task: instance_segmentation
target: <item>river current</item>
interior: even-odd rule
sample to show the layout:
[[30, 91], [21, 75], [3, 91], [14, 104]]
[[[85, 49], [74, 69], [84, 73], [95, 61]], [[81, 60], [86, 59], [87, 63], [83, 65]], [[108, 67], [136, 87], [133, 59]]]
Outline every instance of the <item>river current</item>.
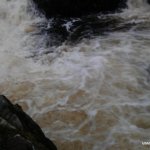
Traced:
[[[145, 0], [128, 0], [128, 8], [124, 9], [122, 13], [110, 14], [124, 19], [124, 22], [135, 24], [128, 30], [121, 30], [104, 35], [100, 35], [90, 39], [84, 39], [76, 44], [68, 44], [64, 42], [62, 45], [58, 46], [45, 47], [45, 40], [47, 35], [37, 34], [38, 30], [36, 25], [45, 21], [45, 18], [41, 15], [34, 13], [29, 10], [29, 2], [26, 0], [1, 0], [0, 5], [0, 93], [5, 95], [15, 103], [19, 103], [28, 114], [40, 125], [47, 136], [55, 143], [59, 150], [146, 150], [150, 148], [141, 144], [144, 141], [150, 142], [150, 7]], [[46, 53], [51, 50], [53, 53]]]

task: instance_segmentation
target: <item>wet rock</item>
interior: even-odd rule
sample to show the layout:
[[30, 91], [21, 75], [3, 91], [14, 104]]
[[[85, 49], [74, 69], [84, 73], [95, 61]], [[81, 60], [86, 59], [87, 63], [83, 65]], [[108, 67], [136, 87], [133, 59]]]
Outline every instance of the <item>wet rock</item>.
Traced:
[[101, 12], [104, 13], [119, 11], [121, 8], [125, 8], [126, 6], [126, 0], [81, 0], [64, 0], [66, 1], [60, 0], [32, 0], [41, 11], [42, 12], [46, 15], [47, 18], [55, 16], [72, 17], [79, 17], [85, 15], [93, 14]]
[[7, 141], [6, 148], [8, 150], [33, 150], [33, 148], [32, 144], [21, 136], [19, 135], [17, 135], [13, 137], [8, 139]]
[[131, 23], [126, 24], [122, 18], [109, 16], [96, 16], [93, 15], [89, 16], [83, 17], [79, 20], [74, 22], [70, 29], [69, 36], [68, 34], [67, 41], [72, 42], [77, 42], [85, 38], [90, 38], [101, 35], [106, 35], [112, 32], [120, 31], [126, 31], [130, 29], [130, 28], [135, 25]]
[[[47, 49], [47, 51], [40, 51], [40, 54], [38, 50], [33, 52], [33, 57], [37, 57], [40, 55], [50, 54], [54, 52], [55, 49], [50, 49], [49, 47], [59, 46], [64, 43], [68, 45], [72, 44], [76, 44], [83, 39], [89, 39], [94, 38], [97, 36], [104, 36], [110, 34], [108, 33], [123, 31], [127, 31], [133, 27], [136, 23], [125, 23], [124, 19], [118, 16], [112, 15], [107, 15], [108, 13], [119, 12], [128, 5], [126, 3], [127, 0], [96, 0], [92, 1], [92, 0], [83, 1], [75, 0], [77, 1], [65, 0], [67, 1], [59, 0], [31, 0], [32, 4], [36, 6], [35, 8], [44, 14], [46, 14], [41, 16], [46, 16], [45, 22], [40, 23], [36, 25], [36, 31], [32, 33], [30, 28], [25, 31], [36, 36], [37, 42], [35, 42], [35, 49], [38, 49], [40, 47], [45, 47], [42, 49]], [[33, 7], [33, 5], [30, 6]]]
[[[65, 0], [67, 1], [59, 0], [31, 0], [32, 3], [36, 6], [37, 10], [41, 10], [39, 11], [46, 15], [46, 21], [41, 23], [36, 26], [38, 32], [33, 34], [37, 37], [38, 36], [39, 36], [39, 40], [36, 45], [42, 46], [38, 44], [42, 42], [43, 47], [46, 49], [49, 47], [62, 45], [62, 43], [71, 44], [75, 44], [83, 39], [88, 38], [92, 38], [96, 36], [103, 35], [105, 35], [111, 32], [128, 30], [129, 29], [133, 26], [133, 23], [129, 23], [125, 24], [123, 19], [119, 18], [120, 17], [111, 16], [107, 15], [108, 13], [119, 12], [124, 8], [128, 6], [127, 5], [126, 0], [86, 0], [88, 1], [82, 0], [83, 1], [75, 0]], [[53, 53], [53, 50], [50, 50], [45, 53]], [[38, 54], [38, 50], [36, 55], [36, 51], [34, 54], [36, 57]], [[42, 35], [44, 39], [40, 41], [41, 37]], [[26, 30], [28, 31], [26, 32], [30, 32], [30, 28]], [[30, 6], [33, 7], [33, 5]], [[45, 54], [44, 51], [43, 54]], [[32, 27], [31, 30], [32, 32]]]
[[1, 95], [0, 98], [0, 149], [5, 150], [34, 150], [55, 150], [57, 149], [55, 145], [47, 138], [46, 138], [44, 134], [38, 125], [25, 113], [24, 113], [19, 105], [14, 105], [5, 97]]
[[[57, 46], [58, 46], [65, 42], [67, 44], [75, 44], [79, 42], [83, 39], [89, 39], [98, 36], [108, 35], [109, 33], [121, 31], [127, 31], [136, 25], [133, 23], [125, 23], [125, 21], [121, 18], [116, 16], [112, 16], [106, 15], [98, 16], [94, 14], [95, 15], [85, 16], [77, 19], [75, 18], [66, 18], [68, 19], [60, 18], [53, 18], [53, 19], [49, 21], [49, 20], [43, 24], [39, 24], [37, 28], [39, 29], [38, 35], [40, 36], [39, 38], [39, 40], [41, 36], [45, 38], [46, 39], [41, 41], [43, 42], [44, 40], [44, 46], [47, 50], [48, 47]], [[50, 51], [47, 51], [47, 53], [52, 53], [51, 49]], [[37, 43], [37, 44], [38, 45], [40, 42]], [[50, 24], [50, 26], [47, 25]]]

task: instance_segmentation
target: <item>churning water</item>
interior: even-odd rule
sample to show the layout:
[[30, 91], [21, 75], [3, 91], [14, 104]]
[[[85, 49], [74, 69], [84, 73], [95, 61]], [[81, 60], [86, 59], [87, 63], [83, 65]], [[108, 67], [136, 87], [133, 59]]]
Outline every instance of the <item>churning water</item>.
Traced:
[[[118, 16], [123, 19], [125, 23], [130, 23], [135, 24], [128, 31], [121, 30], [101, 36], [101, 35], [91, 39], [84, 39], [79, 43], [72, 45], [63, 44], [60, 46], [55, 46], [49, 47], [45, 45], [46, 34], [38, 34], [38, 29], [36, 25], [46, 21], [42, 15], [34, 15], [29, 10], [29, 5], [27, 0], [1, 0], [0, 5], [0, 92], [21, 105], [27, 113], [31, 115], [40, 125], [48, 137], [50, 137], [56, 144], [59, 150], [145, 150], [150, 148], [142, 145], [142, 141], [150, 142], [150, 7], [145, 0], [129, 0], [128, 3], [129, 8], [124, 10], [122, 13], [111, 15]], [[53, 53], [46, 53], [51, 50]]]

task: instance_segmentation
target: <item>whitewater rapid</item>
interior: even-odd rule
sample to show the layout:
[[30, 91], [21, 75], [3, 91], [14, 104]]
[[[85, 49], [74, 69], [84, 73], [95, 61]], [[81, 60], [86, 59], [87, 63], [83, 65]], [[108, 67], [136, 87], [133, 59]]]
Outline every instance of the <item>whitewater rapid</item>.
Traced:
[[[56, 144], [59, 150], [145, 150], [149, 148], [142, 145], [142, 141], [150, 141], [150, 49], [150, 7], [145, 0], [129, 0], [128, 3], [129, 8], [124, 9], [122, 13], [114, 14], [110, 14], [113, 16], [119, 16], [126, 22], [136, 24], [127, 31], [118, 31], [102, 36], [100, 35], [91, 39], [84, 39], [75, 45], [71, 45], [64, 43], [60, 46], [45, 47], [46, 35], [38, 34], [38, 28], [36, 25], [45, 22], [45, 18], [40, 14], [34, 10], [30, 11], [29, 1], [25, 0], [1, 0], [0, 5], [0, 93], [5, 95], [14, 102], [20, 104], [26, 112], [34, 118], [39, 124], [48, 137], [50, 137]], [[53, 53], [46, 53], [51, 50]]]

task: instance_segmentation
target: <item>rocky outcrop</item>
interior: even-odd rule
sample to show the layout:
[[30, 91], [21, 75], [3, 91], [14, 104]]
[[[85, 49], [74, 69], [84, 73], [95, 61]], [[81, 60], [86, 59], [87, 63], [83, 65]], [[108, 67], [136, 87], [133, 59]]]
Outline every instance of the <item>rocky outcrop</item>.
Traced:
[[26, 113], [22, 111], [21, 107], [18, 105], [13, 105], [6, 97], [1, 95], [0, 98], [0, 150], [57, 150], [56, 146], [53, 144], [54, 143], [47, 138], [46, 138], [44, 134], [40, 128]]
[[[127, 30], [135, 24], [130, 22], [126, 23], [125, 22], [119, 15], [108, 15], [108, 13], [120, 12], [122, 9], [127, 7], [127, 0], [64, 0], [66, 1], [60, 0], [30, 0], [34, 5], [36, 10], [42, 12], [46, 17], [45, 22], [40, 23], [36, 25], [36, 31], [34, 32], [38, 32], [32, 35], [40, 36], [39, 37], [37, 43], [35, 46], [39, 45], [39, 43], [40, 43], [44, 44], [42, 46], [46, 49], [48, 49], [53, 46], [58, 46], [65, 42], [67, 44], [74, 44], [79, 42], [83, 39], [88, 38], [92, 38], [96, 36], [105, 35], [109, 33], [118, 31], [123, 30]], [[43, 54], [52, 53], [53, 49], [49, 51], [43, 52]], [[39, 53], [35, 51], [35, 52], [32, 57], [34, 57], [39, 55]], [[41, 40], [41, 36], [43, 36], [44, 40], [40, 41]], [[34, 8], [33, 5], [29, 5], [32, 6], [29, 8]]]
[[48, 18], [51, 17], [55, 16], [72, 17], [80, 17], [86, 15], [98, 13], [100, 12], [105, 13], [118, 11], [122, 8], [125, 8], [126, 6], [126, 1], [128, 0], [32, 0], [36, 5]]

